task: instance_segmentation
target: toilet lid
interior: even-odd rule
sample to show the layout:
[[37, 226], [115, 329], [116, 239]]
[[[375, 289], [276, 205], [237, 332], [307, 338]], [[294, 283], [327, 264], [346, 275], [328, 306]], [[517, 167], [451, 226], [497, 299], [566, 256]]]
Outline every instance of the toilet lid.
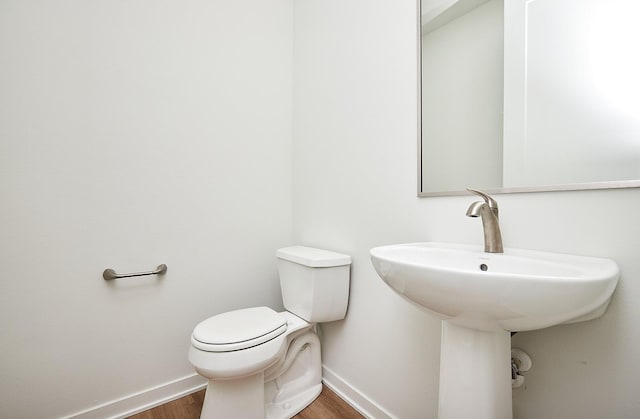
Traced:
[[224, 352], [244, 349], [264, 343], [284, 333], [287, 327], [285, 318], [273, 310], [267, 307], [255, 307], [227, 312], [208, 318], [197, 325], [193, 331], [192, 342], [199, 349], [215, 352]]

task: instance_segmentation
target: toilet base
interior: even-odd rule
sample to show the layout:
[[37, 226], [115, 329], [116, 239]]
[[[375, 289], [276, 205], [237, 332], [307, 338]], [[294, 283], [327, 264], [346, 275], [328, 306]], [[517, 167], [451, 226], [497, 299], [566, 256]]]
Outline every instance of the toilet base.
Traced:
[[266, 370], [244, 378], [225, 380], [209, 380], [207, 386], [201, 419], [289, 419], [313, 402], [322, 391], [321, 374], [320, 341], [314, 332], [308, 331], [310, 326], [297, 331], [280, 361]]
[[285, 401], [267, 404], [265, 411], [266, 411], [266, 419], [288, 419], [300, 412], [315, 400], [321, 392], [322, 388], [322, 384], [318, 384], [310, 388]]
[[264, 418], [265, 411], [264, 400], [264, 373], [262, 372], [244, 378], [231, 380], [209, 380], [205, 394], [205, 397], [200, 419], [251, 419]]
[[210, 380], [205, 395], [205, 399], [200, 419], [256, 419], [260, 418], [269, 419], [288, 419], [295, 415], [312, 403], [320, 395], [322, 388], [322, 384], [315, 385], [283, 401], [270, 402], [265, 407], [263, 374], [255, 374], [257, 375], [238, 380], [222, 381]]
[[289, 419], [306, 407], [317, 398], [322, 389], [320, 344], [318, 336], [313, 332], [309, 331], [296, 337], [291, 341], [286, 354], [282, 361], [266, 371], [265, 376], [266, 380], [265, 385], [266, 419]]

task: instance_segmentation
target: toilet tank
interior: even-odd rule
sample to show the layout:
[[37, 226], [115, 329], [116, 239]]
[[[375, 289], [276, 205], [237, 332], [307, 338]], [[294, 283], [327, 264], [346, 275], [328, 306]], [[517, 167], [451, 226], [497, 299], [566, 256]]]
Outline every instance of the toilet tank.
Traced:
[[324, 250], [301, 246], [293, 246], [280, 249], [277, 252], [279, 274], [284, 307], [288, 311], [309, 322], [315, 323], [339, 320], [345, 318], [348, 302], [351, 256]]

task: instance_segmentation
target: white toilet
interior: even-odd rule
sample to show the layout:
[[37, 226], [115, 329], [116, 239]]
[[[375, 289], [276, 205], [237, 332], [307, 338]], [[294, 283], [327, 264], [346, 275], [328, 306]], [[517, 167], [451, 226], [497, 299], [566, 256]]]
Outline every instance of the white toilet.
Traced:
[[321, 373], [320, 342], [313, 329], [314, 323], [344, 319], [346, 313], [349, 290], [350, 256], [323, 250], [300, 246], [294, 246], [277, 250], [278, 267], [284, 307], [287, 311], [279, 313], [267, 307], [255, 307], [223, 313], [209, 318], [198, 324], [193, 331], [188, 358], [198, 373], [208, 380], [201, 418], [206, 419], [289, 419], [317, 398], [321, 390]]

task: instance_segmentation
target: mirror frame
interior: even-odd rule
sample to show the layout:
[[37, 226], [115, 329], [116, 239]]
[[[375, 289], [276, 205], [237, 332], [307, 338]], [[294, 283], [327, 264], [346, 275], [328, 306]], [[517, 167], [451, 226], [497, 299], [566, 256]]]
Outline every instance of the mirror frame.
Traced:
[[[468, 195], [469, 191], [463, 190], [431, 192], [423, 192], [422, 189], [422, 21], [421, 0], [417, 0], [417, 80], [417, 134], [418, 138], [417, 145], [417, 197], [459, 196]], [[640, 179], [638, 180], [607, 181], [597, 182], [575, 183], [520, 187], [516, 187], [483, 189], [483, 191], [490, 194], [527, 193], [591, 190], [637, 188], [640, 188]]]

